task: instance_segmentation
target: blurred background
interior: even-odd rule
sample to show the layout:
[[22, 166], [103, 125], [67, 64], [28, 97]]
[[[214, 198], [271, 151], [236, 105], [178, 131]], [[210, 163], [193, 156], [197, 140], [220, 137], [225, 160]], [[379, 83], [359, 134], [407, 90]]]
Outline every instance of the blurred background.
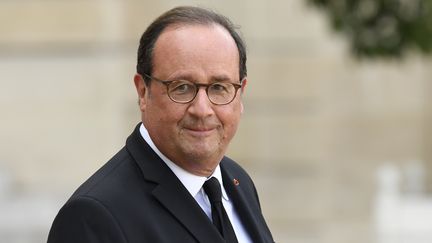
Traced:
[[139, 112], [133, 79], [139, 37], [150, 22], [164, 11], [179, 5], [192, 5], [212, 8], [227, 16], [240, 26], [248, 47], [248, 85], [244, 96], [245, 112], [238, 132], [230, 147], [229, 156], [240, 162], [255, 180], [265, 216], [277, 242], [284, 243], [406, 243], [432, 242], [432, 79], [432, 57], [429, 53], [432, 45], [431, 0], [328, 0], [214, 1], [80, 0], [0, 0], [0, 240], [10, 243], [45, 242], [51, 224], [59, 209], [78, 186], [123, 146], [127, 137], [139, 121]]

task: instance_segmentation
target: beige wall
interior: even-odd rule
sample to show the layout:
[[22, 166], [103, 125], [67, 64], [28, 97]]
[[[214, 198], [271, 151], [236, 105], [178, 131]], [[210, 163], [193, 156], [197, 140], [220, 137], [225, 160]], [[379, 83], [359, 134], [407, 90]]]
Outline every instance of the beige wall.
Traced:
[[[378, 187], [376, 177], [377, 169], [389, 164], [401, 170], [401, 175], [417, 165], [426, 176], [431, 171], [430, 134], [430, 95], [431, 59], [414, 53], [401, 61], [360, 61], [352, 59], [348, 52], [346, 40], [330, 30], [322, 13], [305, 5], [301, 0], [279, 1], [122, 1], [107, 0], [91, 1], [84, 0], [68, 1], [0, 1], [0, 108], [2, 112], [0, 131], [0, 188], [5, 196], [0, 197], [0, 212], [28, 212], [28, 218], [12, 213], [0, 222], [0, 238], [15, 242], [34, 242], [28, 239], [45, 239], [51, 221], [60, 206], [80, 183], [105, 162], [124, 144], [125, 139], [139, 119], [133, 82], [136, 50], [139, 37], [150, 21], [162, 12], [178, 4], [189, 4], [212, 7], [227, 15], [241, 26], [249, 51], [249, 82], [244, 98], [245, 112], [240, 129], [229, 150], [229, 155], [240, 162], [253, 176], [259, 190], [264, 212], [277, 242], [316, 243], [385, 242], [375, 224], [375, 204]], [[401, 189], [408, 193], [414, 182], [407, 176], [401, 178]]]

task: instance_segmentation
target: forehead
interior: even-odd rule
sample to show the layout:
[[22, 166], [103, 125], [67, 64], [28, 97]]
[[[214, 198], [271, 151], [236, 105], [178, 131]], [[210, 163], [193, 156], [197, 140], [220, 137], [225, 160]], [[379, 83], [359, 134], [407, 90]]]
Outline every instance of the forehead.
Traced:
[[160, 35], [155, 44], [153, 54], [153, 71], [165, 71], [172, 72], [176, 69], [187, 69], [194, 68], [203, 71], [208, 71], [211, 69], [224, 69], [228, 71], [234, 70], [238, 71], [239, 56], [237, 46], [234, 40], [228, 31], [223, 27], [217, 24], [201, 25], [203, 24], [188, 24], [186, 25], [173, 25], [166, 28]]
[[188, 47], [193, 47], [192, 49], [198, 50], [200, 51], [211, 50], [212, 47], [217, 46], [233, 47], [237, 50], [236, 44], [229, 32], [219, 24], [212, 23], [208, 24], [174, 24], [165, 28], [155, 42], [155, 53], [158, 48], [172, 47], [164, 50], [168, 50], [172, 49], [181, 51], [182, 50], [187, 50]]

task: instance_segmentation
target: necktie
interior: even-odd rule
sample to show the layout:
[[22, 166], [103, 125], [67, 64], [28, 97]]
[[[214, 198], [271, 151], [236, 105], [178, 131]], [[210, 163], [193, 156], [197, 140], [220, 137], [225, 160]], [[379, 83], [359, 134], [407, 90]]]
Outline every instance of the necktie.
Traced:
[[204, 183], [203, 187], [205, 192], [208, 196], [211, 204], [212, 215], [212, 219], [213, 223], [219, 231], [227, 243], [236, 243], [238, 242], [234, 231], [230, 221], [224, 208], [222, 202], [222, 196], [220, 183], [218, 181], [214, 176]]

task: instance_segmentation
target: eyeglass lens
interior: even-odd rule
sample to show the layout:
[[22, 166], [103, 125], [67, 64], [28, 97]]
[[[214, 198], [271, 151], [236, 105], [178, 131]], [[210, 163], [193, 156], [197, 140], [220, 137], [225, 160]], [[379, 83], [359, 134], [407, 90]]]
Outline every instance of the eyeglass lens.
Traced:
[[[177, 102], [186, 103], [192, 101], [195, 97], [198, 91], [199, 85], [189, 81], [184, 80], [180, 80], [171, 82], [168, 86], [168, 93], [171, 99]], [[235, 96], [236, 91], [236, 87], [232, 84], [227, 82], [218, 82], [210, 85], [206, 87], [207, 94], [210, 101], [216, 104], [226, 104], [232, 101]]]

